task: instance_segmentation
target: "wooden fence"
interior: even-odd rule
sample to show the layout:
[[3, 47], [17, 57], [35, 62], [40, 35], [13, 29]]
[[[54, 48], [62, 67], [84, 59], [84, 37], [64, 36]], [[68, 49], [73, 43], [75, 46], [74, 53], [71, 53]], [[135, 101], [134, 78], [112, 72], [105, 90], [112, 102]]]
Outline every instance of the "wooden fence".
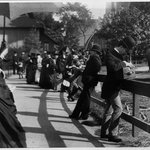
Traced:
[[[137, 99], [138, 95], [147, 96], [145, 97], [150, 97], [150, 83], [142, 82], [143, 81], [131, 80], [126, 80], [124, 79], [122, 83], [123, 83], [121, 89], [132, 93], [133, 105], [132, 114], [130, 115], [126, 114], [128, 113], [123, 112], [121, 118], [128, 122], [132, 124], [132, 136], [134, 136], [134, 137], [138, 135], [139, 128], [149, 133], [150, 133], [150, 124], [145, 122], [140, 119], [139, 118], [139, 111], [140, 109], [139, 104], [139, 100]], [[92, 97], [92, 101], [98, 104], [99, 105], [105, 105], [105, 103], [94, 97]], [[106, 76], [106, 75], [99, 75], [99, 81], [103, 83]]]

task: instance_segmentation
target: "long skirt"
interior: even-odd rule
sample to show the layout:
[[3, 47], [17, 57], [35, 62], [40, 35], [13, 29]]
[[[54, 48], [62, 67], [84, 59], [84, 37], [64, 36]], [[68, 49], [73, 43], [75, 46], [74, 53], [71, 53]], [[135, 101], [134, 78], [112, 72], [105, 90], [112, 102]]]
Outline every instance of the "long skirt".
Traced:
[[16, 116], [17, 111], [14, 103], [14, 99], [13, 94], [10, 90], [6, 83], [5, 84], [5, 80], [0, 77], [0, 147], [3, 148], [17, 148], [26, 147], [26, 142], [24, 129], [22, 127], [19, 121]]
[[41, 69], [40, 79], [39, 84], [40, 87], [44, 89], [54, 89], [54, 75], [49, 73], [46, 69]]
[[35, 82], [35, 77], [36, 69], [35, 68], [31, 66], [32, 67], [28, 67], [27, 71], [28, 69], [27, 76], [27, 83], [30, 84], [31, 84]]

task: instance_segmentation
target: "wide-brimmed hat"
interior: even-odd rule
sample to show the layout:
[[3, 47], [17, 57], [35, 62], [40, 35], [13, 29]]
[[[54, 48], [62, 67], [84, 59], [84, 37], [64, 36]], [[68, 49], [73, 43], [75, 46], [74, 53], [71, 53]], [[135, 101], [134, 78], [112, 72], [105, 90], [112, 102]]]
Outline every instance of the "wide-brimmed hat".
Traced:
[[131, 49], [136, 45], [136, 41], [130, 36], [129, 36], [127, 37], [126, 37], [122, 40], [120, 42], [120, 46], [121, 44], [124, 48]]

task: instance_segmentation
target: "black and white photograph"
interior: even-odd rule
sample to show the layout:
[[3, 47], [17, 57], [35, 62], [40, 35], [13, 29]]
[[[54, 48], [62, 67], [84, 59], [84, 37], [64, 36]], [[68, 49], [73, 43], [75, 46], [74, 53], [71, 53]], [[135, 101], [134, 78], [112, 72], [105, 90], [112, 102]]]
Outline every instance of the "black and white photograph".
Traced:
[[66, 148], [70, 149], [75, 148], [90, 148], [94, 149], [99, 148], [146, 148], [150, 147], [150, 1], [142, 1], [84, 0], [77, 0], [21, 1], [6, 1], [0, 1], [0, 148], [31, 148]]

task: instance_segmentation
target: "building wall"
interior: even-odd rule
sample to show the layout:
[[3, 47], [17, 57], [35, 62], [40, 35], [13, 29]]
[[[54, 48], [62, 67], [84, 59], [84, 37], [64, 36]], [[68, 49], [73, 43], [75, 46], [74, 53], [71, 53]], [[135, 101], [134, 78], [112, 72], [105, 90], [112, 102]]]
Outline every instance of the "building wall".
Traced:
[[[10, 47], [15, 48], [19, 48], [23, 46], [24, 44], [24, 40], [28, 35], [29, 37], [29, 34], [31, 30], [31, 28], [6, 28], [5, 33], [5, 39], [7, 43], [9, 46]], [[0, 29], [0, 41], [4, 40], [3, 39], [3, 29]], [[38, 30], [37, 32], [37, 36], [39, 36], [38, 34]]]

